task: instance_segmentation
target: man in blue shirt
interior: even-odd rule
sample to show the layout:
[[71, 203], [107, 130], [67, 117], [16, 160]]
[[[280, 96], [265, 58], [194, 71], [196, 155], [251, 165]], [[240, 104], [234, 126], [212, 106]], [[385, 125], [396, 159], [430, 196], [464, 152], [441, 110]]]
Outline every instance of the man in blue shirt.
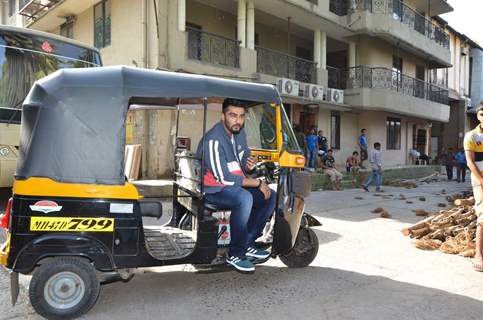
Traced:
[[315, 133], [315, 129], [311, 129], [306, 137], [307, 154], [308, 160], [308, 167], [316, 169], [317, 156], [318, 150], [319, 150], [318, 139], [317, 135]]
[[365, 169], [362, 162], [368, 158], [368, 147], [366, 135], [366, 129], [364, 128], [362, 129], [361, 130], [361, 135], [359, 136], [358, 143], [361, 152], [360, 157], [361, 155], [360, 167], [363, 169]]
[[466, 158], [464, 151], [464, 149], [460, 149], [458, 153], [456, 154], [455, 158], [457, 166], [457, 182], [465, 182], [466, 171], [467, 167]]

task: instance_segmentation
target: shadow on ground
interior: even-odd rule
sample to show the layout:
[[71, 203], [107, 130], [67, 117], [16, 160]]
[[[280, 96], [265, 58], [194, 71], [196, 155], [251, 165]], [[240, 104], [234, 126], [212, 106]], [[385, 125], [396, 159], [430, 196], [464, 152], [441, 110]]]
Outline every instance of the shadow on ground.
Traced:
[[401, 282], [378, 276], [368, 276], [363, 274], [341, 270], [318, 267], [310, 267], [302, 269], [294, 269], [270, 267], [259, 267], [254, 275], [243, 275], [233, 272], [210, 274], [199, 274], [188, 272], [172, 272], [154, 273], [137, 276], [128, 284], [117, 283], [103, 287], [100, 298], [96, 306], [85, 318], [90, 319], [125, 319], [142, 318], [149, 319], [162, 317], [164, 319], [211, 319], [228, 315], [232, 319], [264, 318], [275, 319], [428, 319], [480, 319], [483, 312], [483, 303], [477, 300], [439, 290]]

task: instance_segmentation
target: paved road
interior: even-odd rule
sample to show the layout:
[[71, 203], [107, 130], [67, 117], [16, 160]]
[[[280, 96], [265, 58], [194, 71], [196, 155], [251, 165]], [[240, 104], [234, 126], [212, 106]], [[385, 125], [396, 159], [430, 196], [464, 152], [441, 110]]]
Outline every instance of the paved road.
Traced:
[[[339, 192], [315, 192], [309, 197], [307, 210], [320, 218], [324, 226], [317, 228], [320, 244], [318, 257], [310, 267], [303, 269], [289, 269], [283, 266], [279, 260], [273, 260], [258, 268], [255, 275], [246, 276], [231, 272], [211, 274], [200, 274], [192, 272], [190, 266], [150, 269], [127, 284], [119, 283], [103, 286], [98, 303], [83, 319], [214, 319], [224, 317], [232, 319], [262, 318], [273, 319], [483, 319], [483, 274], [472, 271], [470, 260], [457, 256], [419, 250], [411, 246], [409, 239], [401, 236], [400, 229], [418, 221], [411, 209], [438, 210], [437, 204], [446, 202], [443, 195], [438, 195], [444, 188], [448, 194], [467, 189], [469, 185], [452, 183], [434, 183], [410, 190], [387, 187], [385, 194], [389, 200], [361, 190], [350, 190]], [[4, 272], [0, 272], [0, 319], [25, 318], [38, 319], [25, 299], [25, 289], [19, 305], [13, 309], [7, 306], [7, 282]], [[383, 207], [392, 214], [393, 219], [382, 219], [369, 212], [376, 207]], [[395, 199], [400, 194], [406, 195], [414, 204]], [[418, 196], [426, 196], [427, 202], [418, 201]]]

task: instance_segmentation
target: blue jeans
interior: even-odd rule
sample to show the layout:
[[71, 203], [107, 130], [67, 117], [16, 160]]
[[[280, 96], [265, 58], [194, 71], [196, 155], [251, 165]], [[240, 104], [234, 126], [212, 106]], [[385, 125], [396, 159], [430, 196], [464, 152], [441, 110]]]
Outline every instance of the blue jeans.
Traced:
[[382, 174], [380, 170], [374, 170], [373, 168], [371, 176], [369, 176], [369, 177], [364, 185], [366, 188], [374, 181], [376, 186], [376, 190], [379, 190], [382, 183]]
[[245, 188], [233, 186], [225, 187], [219, 192], [211, 194], [205, 194], [206, 201], [216, 206], [222, 210], [231, 210], [230, 221], [231, 237], [229, 249], [229, 255], [237, 257], [244, 258], [248, 247], [253, 245], [256, 239], [262, 234], [265, 225], [275, 208], [276, 194], [273, 190], [269, 199], [265, 200], [262, 192], [257, 188]]
[[310, 150], [309, 148], [308, 153], [308, 167], [315, 168], [316, 168], [317, 150]]

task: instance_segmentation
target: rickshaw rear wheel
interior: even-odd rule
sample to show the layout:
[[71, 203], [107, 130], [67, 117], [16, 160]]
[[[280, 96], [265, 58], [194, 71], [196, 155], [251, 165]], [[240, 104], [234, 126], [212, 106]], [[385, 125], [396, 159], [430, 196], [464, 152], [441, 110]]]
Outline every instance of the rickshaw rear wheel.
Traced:
[[29, 287], [29, 295], [30, 301], [37, 313], [48, 319], [72, 319], [78, 317], [87, 312], [93, 307], [96, 302], [99, 295], [100, 285], [96, 275], [96, 271], [92, 264], [86, 259], [73, 257], [58, 257], [50, 260], [40, 266], [33, 274]]
[[289, 268], [302, 268], [308, 266], [315, 258], [317, 256], [319, 245], [318, 239], [316, 233], [312, 229], [303, 227], [299, 229], [299, 231], [294, 246], [287, 254], [279, 256], [280, 260]]

